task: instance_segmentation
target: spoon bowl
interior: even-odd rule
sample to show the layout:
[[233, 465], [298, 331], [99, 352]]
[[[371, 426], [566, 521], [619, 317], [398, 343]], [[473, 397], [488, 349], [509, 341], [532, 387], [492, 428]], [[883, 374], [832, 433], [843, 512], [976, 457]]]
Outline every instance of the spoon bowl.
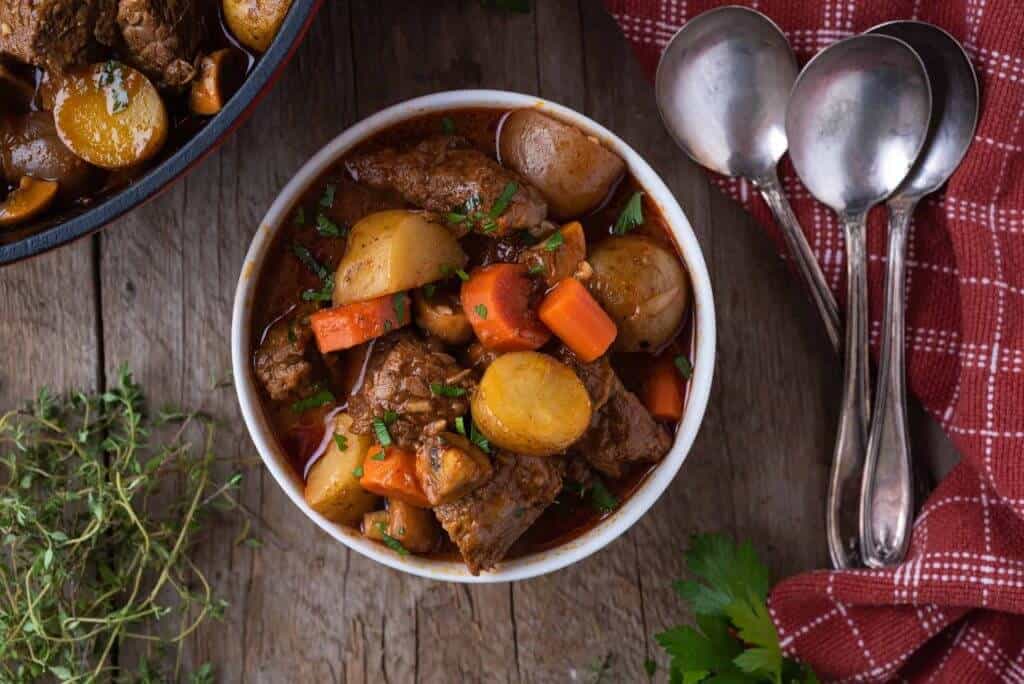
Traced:
[[786, 121], [793, 163], [804, 184], [817, 198], [837, 212], [845, 234], [847, 274], [847, 312], [845, 328], [843, 393], [827, 501], [827, 531], [830, 554], [834, 567], [845, 568], [858, 564], [860, 499], [870, 416], [870, 389], [868, 347], [866, 213], [898, 188], [915, 162], [926, 139], [930, 123], [931, 91], [922, 61], [904, 42], [883, 35], [862, 35], [839, 41], [815, 56], [799, 76], [791, 94]]
[[777, 25], [759, 12], [738, 6], [728, 6], [703, 13], [686, 23], [667, 45], [656, 75], [656, 91], [659, 108], [664, 124], [679, 146], [698, 164], [724, 175], [757, 178], [774, 169], [786, 150], [785, 113], [789, 94], [798, 72], [796, 59], [784, 35]]

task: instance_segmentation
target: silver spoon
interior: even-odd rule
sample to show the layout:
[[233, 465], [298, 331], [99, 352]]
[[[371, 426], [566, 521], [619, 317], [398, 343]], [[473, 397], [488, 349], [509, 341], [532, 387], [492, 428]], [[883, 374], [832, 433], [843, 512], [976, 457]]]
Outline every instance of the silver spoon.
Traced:
[[798, 71], [795, 57], [781, 29], [763, 14], [744, 7], [728, 6], [702, 13], [685, 24], [668, 43], [659, 63], [656, 79], [657, 104], [664, 124], [679, 146], [698, 164], [721, 174], [746, 178], [758, 188], [772, 210], [834, 346], [839, 348], [840, 328], [837, 306], [818, 264], [778, 181], [776, 166], [788, 147], [784, 121], [787, 101]]
[[922, 148], [928, 129], [932, 96], [922, 62], [906, 44], [885, 35], [864, 35], [841, 40], [822, 51], [807, 64], [794, 85], [785, 121], [792, 161], [803, 183], [816, 198], [836, 211], [845, 233], [847, 261], [847, 310], [844, 351], [844, 388], [827, 504], [827, 530], [830, 554], [835, 568], [851, 567], [856, 562], [861, 477], [867, 439], [870, 398], [866, 261], [866, 217], [869, 210], [895, 191], [908, 173]]
[[887, 203], [889, 215], [888, 254], [880, 360], [874, 410], [871, 421], [863, 476], [860, 515], [860, 546], [863, 562], [870, 567], [884, 567], [902, 562], [909, 544], [913, 509], [911, 453], [907, 429], [904, 349], [905, 245], [911, 217], [920, 199], [943, 185], [961, 162], [973, 138], [978, 114], [979, 98], [976, 74], [960, 44], [942, 29], [926, 23], [914, 21], [894, 21], [872, 28], [868, 33], [888, 35], [905, 41], [923, 60], [931, 86], [933, 98], [931, 129], [921, 155], [908, 176]]

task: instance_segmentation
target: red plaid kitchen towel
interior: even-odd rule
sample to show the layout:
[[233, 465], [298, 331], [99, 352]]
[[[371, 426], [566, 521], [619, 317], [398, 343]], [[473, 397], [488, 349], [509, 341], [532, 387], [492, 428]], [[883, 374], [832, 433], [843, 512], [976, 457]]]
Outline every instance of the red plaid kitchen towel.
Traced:
[[[965, 45], [981, 80], [982, 110], [974, 145], [944, 192], [927, 198], [917, 211], [909, 243], [907, 349], [909, 386], [952, 438], [964, 459], [928, 499], [916, 522], [908, 562], [891, 571], [819, 571], [788, 579], [773, 589], [770, 605], [785, 651], [811, 664], [824, 679], [878, 681], [901, 677], [914, 681], [1024, 681], [1024, 4], [1019, 0], [757, 0], [748, 3], [781, 25], [802, 63], [831, 43], [888, 20], [912, 18], [933, 22], [949, 31]], [[687, 19], [723, 3], [710, 0], [605, 0], [650, 75], [665, 44]], [[845, 267], [842, 236], [831, 211], [813, 201], [788, 168], [783, 183], [834, 292], [842, 298]], [[885, 250], [884, 211], [875, 211], [869, 232], [872, 346], [877, 355]], [[754, 192], [740, 192], [740, 181], [717, 179], [727, 192], [746, 199], [750, 210], [769, 231], [776, 232], [768, 209]]]

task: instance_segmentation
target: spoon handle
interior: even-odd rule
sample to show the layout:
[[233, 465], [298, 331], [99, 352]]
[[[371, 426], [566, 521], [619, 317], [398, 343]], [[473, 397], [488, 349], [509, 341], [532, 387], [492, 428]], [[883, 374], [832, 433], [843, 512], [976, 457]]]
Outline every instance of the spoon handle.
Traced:
[[871, 423], [864, 469], [860, 513], [861, 551], [865, 564], [871, 567], [887, 567], [903, 561], [910, 538], [913, 504], [911, 457], [907, 427], [904, 348], [905, 306], [905, 244], [910, 221], [916, 202], [910, 199], [889, 202], [888, 265], [885, 283], [885, 305], [883, 317], [880, 362], [878, 371], [877, 394]]
[[866, 211], [858, 214], [840, 216], [846, 239], [847, 263], [847, 312], [845, 332], [843, 394], [828, 496], [827, 528], [830, 557], [835, 568], [845, 568], [857, 565], [857, 540], [859, 536], [859, 501], [870, 410], [870, 380], [869, 376], [866, 241]]
[[840, 347], [840, 335], [841, 325], [839, 321], [837, 304], [827, 284], [824, 276], [786, 197], [783, 192], [775, 168], [754, 181], [772, 211], [777, 222], [781, 228], [790, 252], [794, 259], [798, 269], [825, 326], [827, 335], [837, 351]]

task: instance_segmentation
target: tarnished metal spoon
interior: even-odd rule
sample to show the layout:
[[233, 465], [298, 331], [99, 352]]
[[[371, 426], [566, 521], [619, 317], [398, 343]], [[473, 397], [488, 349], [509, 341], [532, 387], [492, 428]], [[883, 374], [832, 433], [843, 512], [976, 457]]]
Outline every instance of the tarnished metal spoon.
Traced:
[[844, 387], [827, 503], [827, 530], [830, 554], [834, 567], [850, 567], [856, 563], [861, 482], [868, 430], [870, 398], [866, 261], [866, 217], [869, 210], [895, 192], [911, 169], [924, 144], [928, 130], [931, 105], [930, 88], [922, 61], [905, 43], [891, 37], [871, 34], [840, 40], [816, 55], [801, 72], [792, 91], [785, 122], [792, 161], [803, 183], [816, 198], [836, 211], [845, 234], [847, 261], [847, 311], [844, 350]]
[[657, 102], [664, 125], [680, 147], [698, 164], [721, 174], [746, 178], [757, 187], [772, 210], [833, 344], [838, 350], [840, 335], [837, 306], [818, 264], [778, 181], [776, 166], [788, 148], [784, 121], [788, 98], [798, 72], [795, 56], [780, 28], [762, 14], [744, 7], [728, 6], [702, 13], [685, 24], [668, 43], [660, 61], [656, 78]]
[[892, 36], [905, 42], [922, 58], [930, 82], [933, 100], [930, 131], [922, 153], [910, 173], [887, 203], [889, 215], [888, 254], [879, 370], [863, 476], [860, 512], [860, 547], [863, 562], [870, 567], [886, 567], [903, 561], [909, 543], [912, 521], [913, 499], [911, 454], [907, 428], [904, 349], [905, 301], [905, 244], [912, 214], [919, 200], [944, 184], [961, 162], [973, 138], [978, 115], [979, 97], [976, 74], [960, 44], [942, 29], [926, 23], [914, 21], [894, 21], [874, 27], [868, 33]]

